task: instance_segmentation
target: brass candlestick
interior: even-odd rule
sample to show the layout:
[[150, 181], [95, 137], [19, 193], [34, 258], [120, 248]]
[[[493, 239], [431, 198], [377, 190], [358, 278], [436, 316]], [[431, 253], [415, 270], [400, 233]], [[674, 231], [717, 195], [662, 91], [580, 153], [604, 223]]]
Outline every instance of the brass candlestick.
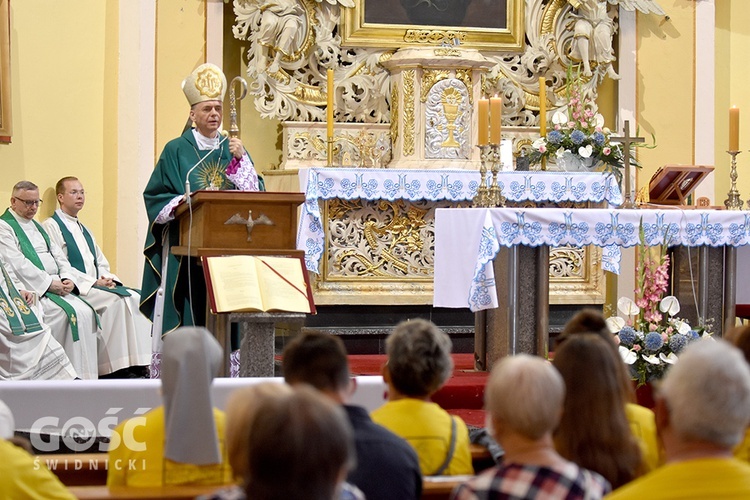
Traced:
[[332, 136], [327, 138], [327, 166], [332, 168], [333, 164], [333, 155], [334, 143], [334, 139]]
[[490, 206], [497, 207], [505, 207], [506, 200], [499, 186], [497, 178], [501, 166], [500, 155], [500, 144], [492, 144], [491, 147], [490, 161], [491, 159], [491, 171], [492, 177], [490, 189]]
[[731, 161], [730, 178], [731, 182], [730, 189], [728, 193], [728, 197], [724, 202], [725, 207], [729, 210], [741, 210], [743, 206], [743, 202], [740, 198], [740, 194], [736, 187], [737, 174], [736, 163], [736, 156], [741, 153], [739, 151], [730, 150], [726, 152], [731, 156]]
[[479, 145], [481, 162], [480, 165], [480, 182], [475, 196], [472, 201], [473, 207], [488, 207], [490, 203], [489, 193], [486, 180], [487, 176], [487, 165], [491, 162], [492, 150], [491, 145]]

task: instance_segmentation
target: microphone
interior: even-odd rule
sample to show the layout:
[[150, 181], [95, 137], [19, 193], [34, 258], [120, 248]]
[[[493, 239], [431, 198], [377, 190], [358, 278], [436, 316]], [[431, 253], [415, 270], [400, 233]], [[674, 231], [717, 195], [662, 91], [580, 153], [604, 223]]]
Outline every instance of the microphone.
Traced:
[[190, 194], [191, 190], [189, 178], [192, 171], [202, 164], [206, 159], [214, 150], [219, 148], [223, 142], [225, 142], [229, 136], [228, 132], [226, 130], [222, 130], [220, 134], [222, 138], [214, 149], [208, 151], [204, 156], [200, 158], [198, 162], [187, 171], [185, 182], [185, 195], [188, 205], [190, 205]]

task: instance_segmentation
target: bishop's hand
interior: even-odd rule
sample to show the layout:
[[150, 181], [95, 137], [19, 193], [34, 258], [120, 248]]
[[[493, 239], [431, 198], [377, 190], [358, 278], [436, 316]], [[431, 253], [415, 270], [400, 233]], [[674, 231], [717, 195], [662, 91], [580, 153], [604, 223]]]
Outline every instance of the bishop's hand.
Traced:
[[236, 137], [229, 137], [229, 147], [230, 151], [234, 157], [240, 159], [243, 155], [245, 150], [241, 140]]

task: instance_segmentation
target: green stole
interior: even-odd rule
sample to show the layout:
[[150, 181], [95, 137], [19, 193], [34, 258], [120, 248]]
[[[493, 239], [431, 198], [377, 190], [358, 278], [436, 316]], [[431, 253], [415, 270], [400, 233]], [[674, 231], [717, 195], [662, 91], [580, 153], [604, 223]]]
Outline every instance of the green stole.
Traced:
[[[7, 209], [0, 217], [4, 221], [13, 229], [19, 241], [19, 245], [22, 252], [25, 257], [40, 270], [44, 270], [44, 267], [33, 246], [24, 231], [11, 213], [9, 209]], [[75, 309], [60, 296], [50, 292], [45, 292], [44, 296], [60, 307], [66, 314], [70, 323], [72, 336], [74, 341], [79, 341], [78, 328], [78, 321]], [[49, 237], [39, 223], [32, 219], [32, 221], [40, 232], [44, 239], [48, 250], [51, 254], [51, 246]], [[98, 328], [100, 326], [98, 315], [91, 305], [80, 297], [77, 297], [93, 310]]]
[[[8, 295], [0, 286], [0, 306], [4, 311], [9, 322], [13, 336], [19, 336], [25, 333], [32, 333], [42, 330], [42, 326], [34, 313], [28, 306], [26, 302], [14, 285], [4, 266], [0, 264], [2, 271], [8, 290]], [[20, 317], [16, 313], [10, 304], [11, 302], [15, 304]]]
[[[67, 247], [67, 256], [71, 266], [85, 274], [86, 270], [82, 255], [73, 235], [67, 227], [65, 223], [55, 211], [51, 217], [58, 225]], [[92, 237], [86, 227], [79, 223], [79, 224], [88, 247], [94, 259], [97, 280], [99, 278], [98, 265], [96, 248]], [[119, 285], [113, 288], [96, 285], [92, 287], [98, 289], [124, 297], [129, 297], [130, 295], [126, 287]]]

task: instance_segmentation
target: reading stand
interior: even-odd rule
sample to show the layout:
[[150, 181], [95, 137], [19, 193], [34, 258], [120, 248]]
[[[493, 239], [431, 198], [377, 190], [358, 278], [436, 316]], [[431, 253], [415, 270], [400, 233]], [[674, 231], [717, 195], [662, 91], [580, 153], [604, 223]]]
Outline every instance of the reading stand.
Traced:
[[656, 171], [649, 182], [649, 204], [658, 205], [672, 205], [687, 208], [686, 200], [707, 175], [714, 171], [714, 167], [710, 166], [682, 165], [665, 165]]
[[[296, 250], [297, 209], [305, 200], [305, 193], [220, 191], [196, 191], [190, 195], [191, 204], [181, 203], [175, 210], [175, 217], [180, 223], [180, 245], [172, 248], [172, 252], [177, 255], [195, 257], [222, 255], [256, 255], [303, 256], [305, 252]], [[209, 309], [206, 316], [207, 326], [224, 348], [224, 376], [230, 376], [230, 359], [231, 355], [230, 326], [233, 321], [240, 324], [241, 337], [240, 376], [273, 376], [274, 346], [274, 324], [278, 321], [303, 322], [306, 315], [297, 313], [232, 313], [212, 314]], [[271, 225], [258, 219], [262, 215], [271, 221]], [[191, 245], [188, 249], [188, 236], [191, 240]], [[189, 217], [192, 210], [192, 225]]]

